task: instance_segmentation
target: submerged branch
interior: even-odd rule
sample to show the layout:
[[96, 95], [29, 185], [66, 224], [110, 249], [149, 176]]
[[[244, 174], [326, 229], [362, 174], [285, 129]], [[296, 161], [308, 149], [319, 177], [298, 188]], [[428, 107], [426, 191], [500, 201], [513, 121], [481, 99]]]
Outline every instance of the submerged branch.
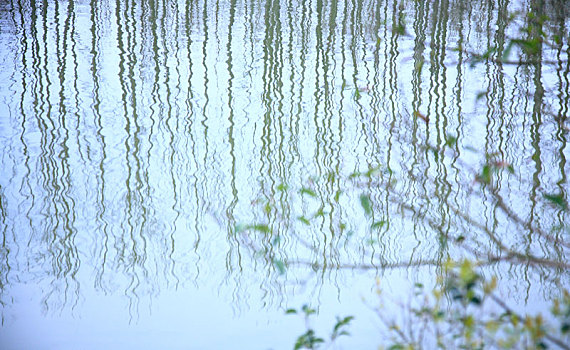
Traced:
[[315, 262], [300, 260], [287, 261], [287, 266], [295, 266], [310, 267], [316, 270], [324, 270], [328, 269], [341, 270], [347, 269], [352, 270], [367, 270], [390, 269], [430, 266], [434, 267], [441, 266], [441, 262], [434, 260], [423, 260], [408, 262], [380, 263], [376, 265], [374, 264], [343, 263], [335, 264], [323, 264]]
[[[417, 267], [440, 267], [445, 263], [441, 261], [433, 259], [420, 260], [405, 262], [396, 262], [388, 263], [384, 262], [376, 264], [343, 263], [333, 264], [324, 264], [302, 260], [290, 260], [285, 264], [289, 267], [297, 266], [306, 267], [310, 267], [314, 270], [371, 270], [394, 269]], [[527, 259], [515, 255], [503, 256], [490, 256], [487, 258], [476, 261], [474, 265], [481, 266], [491, 265], [503, 262], [526, 264], [537, 264], [544, 267], [570, 269], [570, 265], [565, 263], [559, 263], [544, 259], [534, 258], [537, 260]]]

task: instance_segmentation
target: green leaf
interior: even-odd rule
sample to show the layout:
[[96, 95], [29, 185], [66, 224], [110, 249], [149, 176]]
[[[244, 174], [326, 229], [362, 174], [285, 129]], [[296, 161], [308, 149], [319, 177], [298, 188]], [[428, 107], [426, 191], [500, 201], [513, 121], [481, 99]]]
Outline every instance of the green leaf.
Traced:
[[348, 316], [341, 319], [341, 318], [337, 317], [337, 322], [334, 327], [333, 330], [331, 337], [331, 340], [334, 340], [338, 337], [344, 335], [350, 335], [350, 333], [342, 328], [345, 327], [355, 318], [352, 316]]
[[285, 274], [286, 271], [284, 263], [281, 260], [277, 259], [273, 259], [273, 263], [281, 275]]
[[362, 175], [361, 172], [357, 171], [354, 172], [349, 175], [349, 179], [350, 177], [351, 179], [357, 177], [358, 177]]
[[335, 202], [337, 202], [338, 204], [340, 196], [342, 194], [342, 190], [337, 190], [334, 197]]
[[365, 176], [369, 178], [380, 173], [381, 167], [380, 165], [379, 165], [375, 167], [371, 167], [365, 174]]
[[310, 221], [305, 217], [303, 216], [299, 216], [298, 219], [300, 221], [306, 225], [310, 225]]
[[478, 276], [474, 270], [473, 265], [470, 261], [466, 260], [463, 260], [465, 261], [461, 264], [459, 272], [459, 276], [462, 281], [467, 287], [469, 290], [469, 285], [473, 284], [476, 280]]
[[369, 196], [365, 194], [361, 194], [360, 197], [360, 203], [364, 210], [366, 215], [369, 216], [373, 215], [372, 214], [372, 208], [370, 198]]
[[311, 308], [311, 307], [306, 304], [305, 303], [302, 307], [302, 311], [308, 316], [308, 315], [315, 314], [316, 312], [316, 310]]
[[450, 147], [452, 147], [456, 145], [457, 141], [457, 137], [454, 136], [450, 134], [448, 134], [446, 138], [446, 145]]
[[481, 299], [477, 296], [473, 296], [470, 300], [471, 303], [477, 305], [481, 305]]
[[390, 350], [403, 350], [404, 348], [405, 347], [401, 344], [395, 344], [391, 346], [387, 349]]
[[476, 94], [476, 101], [478, 101], [483, 98], [487, 96], [487, 91], [482, 91]]
[[270, 213], [272, 209], [272, 205], [268, 202], [267, 202], [264, 207], [264, 211], [266, 214], [270, 214]]
[[513, 40], [526, 54], [531, 55], [535, 55], [539, 53], [541, 48], [541, 42], [539, 38], [532, 38], [534, 39], [524, 40]]
[[366, 241], [367, 244], [372, 246], [373, 245], [377, 243], [378, 241], [374, 239], [371, 238], [367, 240]]
[[321, 217], [325, 215], [324, 208], [322, 207], [320, 207], [317, 212], [313, 215], [314, 218], [319, 217]]
[[482, 183], [487, 184], [489, 184], [491, 181], [491, 168], [489, 164], [485, 164], [482, 169], [481, 173], [477, 176], [477, 180]]
[[248, 225], [247, 228], [250, 229], [264, 233], [268, 233], [271, 231], [267, 224], [256, 224], [254, 225]]
[[300, 190], [301, 195], [306, 194], [312, 197], [316, 197], [317, 196], [315, 192], [312, 189], [304, 187]]
[[308, 328], [307, 332], [300, 336], [298, 338], [295, 344], [294, 348], [295, 350], [305, 348], [311, 349], [315, 349], [318, 344], [320, 343], [324, 343], [324, 339], [316, 337], [315, 334], [314, 330]]
[[283, 192], [287, 190], [289, 189], [287, 188], [289, 188], [287, 184], [283, 183], [282, 183], [277, 186], [277, 190]]
[[335, 332], [336, 333], [340, 328], [349, 324], [354, 318], [353, 316], [348, 316], [341, 319], [337, 317], [337, 322], [335, 326], [334, 327], [333, 332]]
[[425, 60], [422, 56], [420, 59], [416, 60], [414, 66], [416, 70], [417, 74], [421, 74], [425, 61]]
[[440, 310], [433, 313], [435, 314], [433, 315], [434, 319], [436, 322], [442, 320], [444, 318], [445, 314], [443, 311]]
[[543, 197], [554, 204], [565, 210], [569, 207], [568, 206], [564, 198], [563, 192], [558, 194], [543, 194]]
[[386, 223], [386, 221], [384, 220], [380, 220], [382, 221], [377, 221], [372, 224], [371, 227], [373, 229], [382, 229], [382, 228]]
[[287, 309], [285, 313], [288, 314], [297, 314], [297, 310], [293, 308], [288, 308], [290, 309]]
[[508, 46], [504, 49], [503, 54], [501, 59], [504, 61], [508, 60], [508, 58], [512, 49], [512, 48], [515, 44], [516, 43], [512, 40], [506, 45]]

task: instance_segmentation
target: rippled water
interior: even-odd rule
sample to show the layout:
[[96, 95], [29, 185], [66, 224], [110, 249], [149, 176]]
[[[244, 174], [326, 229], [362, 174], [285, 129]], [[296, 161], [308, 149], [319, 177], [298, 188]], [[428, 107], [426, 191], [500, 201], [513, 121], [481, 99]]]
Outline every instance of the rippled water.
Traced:
[[[563, 1], [345, 1], [126, 1], [10, 1], [0, 2], [0, 230], [0, 302], [2, 306], [1, 346], [7, 349], [170, 348], [290, 348], [304, 326], [302, 321], [283, 314], [285, 309], [310, 303], [320, 310], [316, 328], [329, 329], [335, 315], [355, 314], [354, 336], [339, 343], [348, 347], [373, 348], [382, 343], [372, 311], [359, 297], [370, 298], [376, 277], [395, 294], [406, 295], [411, 282], [435, 280], [437, 263], [449, 259], [499, 257], [485, 272], [499, 276], [505, 293], [514, 305], [543, 305], [560, 286], [568, 288], [568, 243], [568, 212], [544, 199], [553, 193], [568, 198], [567, 157], [569, 86], [568, 4]], [[534, 57], [509, 46], [510, 39], [520, 37], [531, 12], [548, 16], [541, 28], [561, 41], [543, 43]], [[554, 267], [503, 259], [508, 249], [562, 264]], [[493, 175], [492, 187], [481, 185], [482, 168], [491, 163], [506, 168]], [[475, 53], [485, 53], [493, 45], [489, 60], [476, 61]]]

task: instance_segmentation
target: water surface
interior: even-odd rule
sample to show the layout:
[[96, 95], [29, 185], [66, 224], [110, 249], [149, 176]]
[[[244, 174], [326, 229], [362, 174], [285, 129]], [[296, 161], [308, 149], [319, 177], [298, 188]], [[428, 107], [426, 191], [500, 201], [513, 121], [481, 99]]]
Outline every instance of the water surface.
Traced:
[[[373, 348], [383, 343], [373, 311], [375, 278], [396, 295], [408, 295], [413, 282], [434, 283], [439, 263], [452, 259], [499, 260], [486, 266], [485, 274], [500, 277], [500, 292], [521, 310], [540, 311], [560, 289], [570, 287], [568, 271], [568, 226], [568, 212], [544, 199], [549, 194], [567, 196], [569, 80], [568, 5], [565, 1], [288, 1], [195, 1], [185, 0], [25, 1], [11, 0], [0, 3], [0, 238], [0, 297], [2, 320], [0, 343], [5, 349], [148, 348], [191, 349], [220, 348], [288, 349], [305, 328], [302, 319], [284, 315], [284, 309], [308, 303], [320, 310], [314, 327], [328, 333], [336, 315], [355, 315], [351, 336], [338, 344], [350, 348]], [[527, 13], [549, 16], [539, 27], [550, 37], [559, 34], [560, 42], [542, 43], [532, 56], [509, 46], [510, 39], [534, 35], [520, 31], [532, 22]], [[505, 249], [554, 262], [548, 266], [508, 258]], [[487, 187], [479, 179], [486, 164], [504, 164]], [[484, 54], [492, 46], [488, 60], [477, 61], [476, 53]], [[362, 198], [370, 198], [371, 212], [364, 211]]]

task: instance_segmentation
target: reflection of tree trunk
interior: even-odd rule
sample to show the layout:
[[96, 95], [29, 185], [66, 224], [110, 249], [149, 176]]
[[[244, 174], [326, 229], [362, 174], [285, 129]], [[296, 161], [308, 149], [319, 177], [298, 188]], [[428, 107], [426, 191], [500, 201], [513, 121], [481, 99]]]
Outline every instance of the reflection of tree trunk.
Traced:
[[541, 81], [542, 65], [542, 44], [541, 35], [543, 28], [541, 18], [545, 15], [544, 10], [544, 0], [531, 0], [531, 7], [534, 18], [530, 19], [531, 30], [529, 40], [533, 41], [536, 40], [537, 49], [536, 50], [531, 58], [534, 59], [535, 65], [534, 77], [535, 89], [534, 99], [533, 118], [539, 117], [541, 112], [542, 101], [544, 93], [544, 89]]
[[[542, 44], [541, 39], [542, 27], [541, 18], [544, 14], [544, 4], [543, 0], [531, 0], [531, 11], [534, 17], [529, 17], [529, 25], [531, 29], [527, 40], [537, 45], [536, 49], [530, 55], [529, 60], [534, 62], [533, 66], [534, 70], [533, 82], [535, 87], [533, 99], [534, 104], [532, 113], [531, 138], [532, 147], [535, 151], [532, 155], [532, 159], [535, 165], [535, 170], [533, 174], [533, 181], [530, 195], [531, 205], [531, 210], [529, 219], [529, 223], [533, 221], [536, 217], [537, 195], [538, 190], [541, 186], [540, 175], [542, 171], [542, 167], [540, 143], [540, 131], [542, 124], [541, 108], [543, 104], [544, 90], [541, 79], [542, 77]], [[533, 238], [532, 232], [528, 233], [528, 249], [531, 249]]]
[[[557, 123], [557, 128], [556, 137], [559, 142], [559, 147], [557, 151], [559, 162], [559, 179], [557, 183], [559, 193], [565, 193], [565, 186], [568, 182], [567, 176], [566, 172], [568, 168], [565, 153], [567, 146], [567, 122], [570, 98], [570, 86], [569, 82], [570, 72], [570, 62], [567, 60], [570, 55], [570, 47], [568, 43], [564, 44], [564, 40], [560, 40], [556, 46], [556, 58], [558, 62], [556, 67], [558, 80], [558, 90], [557, 94], [559, 106], [556, 113]], [[561, 0], [554, 3], [557, 9], [564, 9], [556, 14], [555, 18], [556, 26], [556, 33], [561, 39], [568, 30], [565, 23], [566, 19], [565, 0]], [[560, 227], [563, 227], [565, 223], [565, 213], [559, 213]], [[562, 63], [565, 56], [567, 62]], [[563, 50], [566, 45], [566, 51]]]

